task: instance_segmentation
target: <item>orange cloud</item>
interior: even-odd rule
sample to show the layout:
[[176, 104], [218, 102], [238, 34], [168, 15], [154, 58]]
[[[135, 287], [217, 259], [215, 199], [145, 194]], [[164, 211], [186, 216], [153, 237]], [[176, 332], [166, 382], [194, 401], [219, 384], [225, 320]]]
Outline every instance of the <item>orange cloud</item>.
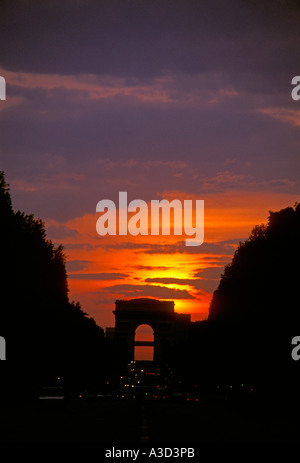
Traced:
[[[184, 106], [201, 106], [214, 105], [222, 102], [225, 99], [238, 97], [238, 92], [231, 88], [223, 88], [216, 76], [211, 76], [212, 80], [215, 80], [216, 89], [204, 90], [199, 84], [201, 80], [201, 74], [191, 83], [189, 75], [162, 75], [153, 79], [151, 83], [147, 84], [136, 82], [134, 85], [132, 82], [128, 83], [124, 78], [107, 75], [84, 74], [72, 75], [49, 74], [18, 72], [10, 71], [0, 67], [0, 74], [5, 77], [7, 83], [12, 86], [34, 89], [43, 89], [49, 92], [53, 92], [57, 90], [64, 90], [77, 93], [77, 99], [88, 99], [92, 100], [107, 99], [113, 99], [117, 97], [133, 98], [138, 101], [146, 103], [155, 103], [168, 104], [179, 103]], [[186, 83], [182, 87], [182, 81]]]
[[258, 109], [259, 112], [266, 115], [289, 123], [294, 126], [300, 126], [300, 110], [294, 110], [288, 109], [281, 107], [276, 107], [272, 108], [264, 108]]

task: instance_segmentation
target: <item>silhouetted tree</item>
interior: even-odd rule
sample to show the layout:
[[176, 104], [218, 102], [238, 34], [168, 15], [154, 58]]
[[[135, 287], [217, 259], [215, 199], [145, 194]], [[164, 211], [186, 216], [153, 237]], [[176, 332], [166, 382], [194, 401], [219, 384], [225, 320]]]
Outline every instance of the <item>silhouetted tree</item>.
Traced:
[[199, 384], [203, 388], [212, 386], [215, 391], [217, 385], [232, 384], [236, 385], [251, 384], [264, 399], [274, 397], [276, 404], [289, 398], [294, 404], [299, 400], [298, 393], [300, 386], [300, 364], [292, 359], [291, 354], [292, 348], [291, 341], [294, 336], [300, 335], [299, 276], [300, 246], [299, 242], [300, 230], [300, 204], [296, 203], [294, 207], [288, 207], [277, 212], [269, 212], [268, 224], [255, 226], [247, 240], [240, 243], [232, 258], [232, 262], [225, 267], [218, 288], [214, 293], [211, 301], [208, 320], [193, 323], [188, 344], [175, 353], [175, 367], [181, 376], [190, 384]]
[[300, 203], [292, 207], [288, 207], [277, 212], [270, 212], [267, 225], [256, 226], [247, 240], [239, 245], [235, 252], [231, 263], [226, 266], [217, 290], [214, 292], [210, 307], [208, 320], [212, 324], [216, 339], [227, 371], [235, 372], [233, 376], [243, 375], [269, 389], [291, 390], [299, 381], [298, 374], [299, 366], [291, 358], [291, 341], [293, 337], [300, 334], [299, 279], [299, 270], [300, 248], [299, 242], [300, 230]]
[[272, 325], [299, 318], [299, 310], [293, 303], [298, 294], [297, 281], [298, 276], [296, 264], [299, 255], [300, 204], [296, 204], [295, 208], [287, 208], [277, 212], [270, 212], [268, 225], [255, 226], [248, 240], [240, 244], [235, 253], [231, 263], [226, 266], [219, 285], [212, 298], [209, 314], [209, 319], [228, 319], [234, 317], [234, 320], [244, 320], [248, 322], [255, 318]]
[[8, 185], [5, 180], [4, 173], [0, 171], [0, 209], [1, 225], [0, 229], [1, 275], [0, 335], [5, 336], [7, 348], [7, 359], [6, 364], [10, 366], [11, 384], [22, 384], [22, 388], [33, 391], [40, 386], [41, 382], [58, 375], [66, 378], [69, 383], [75, 380], [82, 384], [102, 374], [101, 368], [103, 341], [103, 330], [90, 318], [82, 310], [79, 303], [69, 302], [67, 278], [65, 263], [66, 259], [62, 246], [55, 247], [53, 243], [46, 238], [46, 231], [43, 222], [31, 215], [13, 211]]

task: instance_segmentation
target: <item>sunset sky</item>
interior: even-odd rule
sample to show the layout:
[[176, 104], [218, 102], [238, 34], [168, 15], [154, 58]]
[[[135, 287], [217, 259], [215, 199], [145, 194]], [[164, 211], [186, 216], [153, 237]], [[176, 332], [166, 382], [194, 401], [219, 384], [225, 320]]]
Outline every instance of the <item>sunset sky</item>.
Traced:
[[[141, 297], [153, 297], [175, 301], [175, 311], [192, 314], [192, 320], [206, 319], [212, 293], [217, 287], [224, 265], [230, 262], [237, 244], [247, 238], [255, 224], [266, 223], [269, 211], [291, 206], [299, 200], [300, 102], [291, 98], [292, 78], [300, 74], [300, 5], [295, 1], [120, 0], [43, 0], [2, 0], [0, 8], [0, 75], [6, 79], [6, 101], [0, 101], [0, 169], [4, 171], [11, 190], [13, 206], [44, 221], [48, 238], [66, 249], [70, 300], [79, 301], [85, 311], [102, 327], [114, 326], [114, 300]], [[184, 236], [99, 236], [96, 231], [96, 204], [103, 199], [111, 199], [117, 204], [120, 191], [128, 192], [128, 200], [181, 199], [204, 200], [205, 216], [204, 243], [196, 247], [185, 247]]]

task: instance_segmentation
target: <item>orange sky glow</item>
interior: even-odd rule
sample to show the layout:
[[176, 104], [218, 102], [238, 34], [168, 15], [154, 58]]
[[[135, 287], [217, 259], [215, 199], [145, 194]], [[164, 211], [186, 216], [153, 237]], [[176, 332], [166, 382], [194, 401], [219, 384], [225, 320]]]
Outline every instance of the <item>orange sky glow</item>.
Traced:
[[[204, 195], [205, 207], [204, 245], [190, 248], [183, 244], [184, 236], [150, 236], [130, 236], [99, 236], [96, 232], [96, 223], [99, 213], [84, 215], [66, 222], [65, 226], [76, 231], [76, 236], [61, 241], [64, 246], [67, 257], [69, 292], [70, 299], [80, 302], [84, 310], [102, 327], [114, 326], [113, 312], [115, 299], [131, 299], [137, 297], [153, 297], [174, 300], [176, 311], [180, 313], [190, 313], [192, 321], [206, 319], [213, 290], [217, 288], [224, 265], [230, 261], [239, 241], [247, 238], [253, 227], [257, 224], [266, 223], [269, 210], [277, 210], [295, 202], [291, 195], [283, 195], [240, 192], [233, 191], [218, 195]], [[186, 199], [187, 195], [179, 192], [169, 193], [163, 196], [170, 200], [175, 198]], [[216, 273], [210, 275], [204, 274], [202, 279], [201, 272], [209, 270]], [[77, 270], [72, 264], [80, 264]]]

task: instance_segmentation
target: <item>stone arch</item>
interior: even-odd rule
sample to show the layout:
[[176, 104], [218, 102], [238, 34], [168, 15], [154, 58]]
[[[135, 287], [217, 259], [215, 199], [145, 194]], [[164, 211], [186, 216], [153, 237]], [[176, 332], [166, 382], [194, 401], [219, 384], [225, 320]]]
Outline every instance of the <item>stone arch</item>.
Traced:
[[134, 360], [152, 361], [154, 357], [154, 331], [153, 327], [148, 324], [143, 323], [138, 326], [135, 330], [134, 347]]
[[148, 325], [153, 329], [154, 335], [153, 347], [154, 351], [153, 360], [157, 362], [167, 362], [172, 347], [176, 341], [181, 340], [187, 335], [190, 324], [190, 314], [177, 314], [174, 309], [174, 301], [162, 301], [155, 299], [140, 298], [126, 301], [120, 300], [116, 300], [114, 313], [115, 317], [115, 339], [122, 343], [124, 359], [129, 362], [134, 360], [135, 337], [135, 332], [138, 327], [143, 324]]

